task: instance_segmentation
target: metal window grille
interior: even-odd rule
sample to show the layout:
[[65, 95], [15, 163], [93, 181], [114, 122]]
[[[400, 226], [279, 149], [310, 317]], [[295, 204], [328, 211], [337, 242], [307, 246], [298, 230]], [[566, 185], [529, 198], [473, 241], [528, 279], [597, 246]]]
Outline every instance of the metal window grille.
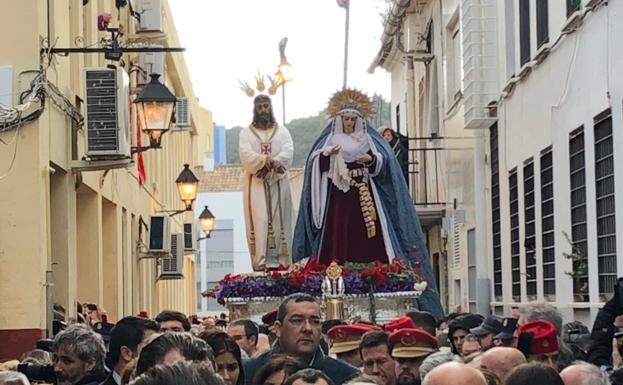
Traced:
[[512, 293], [513, 301], [517, 302], [521, 302], [521, 287], [520, 278], [521, 274], [520, 267], [520, 251], [519, 220], [519, 208], [518, 185], [517, 169], [513, 169], [509, 175], [509, 196], [510, 218], [511, 262], [512, 288]]
[[536, 257], [536, 235], [535, 196], [534, 191], [535, 187], [534, 168], [534, 164], [532, 158], [526, 162], [523, 168], [524, 198], [524, 239], [526, 280], [528, 300], [532, 300], [536, 299], [537, 290]]
[[523, 65], [530, 61], [530, 52], [531, 48], [530, 39], [530, 0], [520, 0], [519, 5], [519, 12], [520, 46], [520, 64]]
[[596, 200], [597, 213], [597, 244], [599, 293], [601, 301], [605, 301], [612, 295], [614, 286], [616, 282], [616, 237], [615, 214], [615, 192], [612, 125], [612, 120], [610, 115], [595, 122], [594, 128]]
[[496, 123], [490, 129], [490, 145], [491, 167], [491, 204], [492, 212], [493, 270], [494, 275], [493, 279], [494, 287], [494, 294], [496, 301], [502, 301], [502, 260], [501, 237], [500, 204], [499, 162], [498, 141], [498, 129]]
[[544, 43], [545, 44], [549, 42], [548, 9], [548, 0], [537, 0], [536, 3], [536, 12], [537, 34], [537, 47], [541, 47]]
[[555, 254], [554, 199], [553, 166], [552, 148], [550, 147], [542, 152], [540, 157], [541, 177], [541, 219], [543, 271], [544, 293], [545, 298], [550, 301], [554, 301], [556, 292], [555, 283]]
[[587, 237], [586, 191], [584, 136], [583, 127], [581, 127], [572, 133], [569, 140], [570, 168], [571, 235], [574, 248], [583, 256], [573, 262], [573, 270], [574, 274], [573, 281], [574, 301], [581, 302], [587, 302], [589, 298], [588, 278]]

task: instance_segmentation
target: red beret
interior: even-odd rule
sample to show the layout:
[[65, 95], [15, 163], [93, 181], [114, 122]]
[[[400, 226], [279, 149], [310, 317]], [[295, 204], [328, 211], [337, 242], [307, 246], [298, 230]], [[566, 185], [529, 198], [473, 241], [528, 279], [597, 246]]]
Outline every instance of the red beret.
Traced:
[[379, 330], [379, 328], [372, 325], [357, 323], [356, 324], [346, 325], [337, 325], [328, 330], [327, 335], [332, 341], [330, 352], [336, 354], [352, 351], [358, 349], [360, 344], [361, 339], [364, 334], [370, 331]]
[[274, 324], [277, 319], [278, 312], [278, 308], [273, 310], [263, 315], [261, 319], [264, 324], [271, 326]]
[[137, 315], [138, 317], [145, 318], [149, 318], [148, 315], [149, 314], [145, 311], [140, 311]]
[[530, 345], [530, 349], [529, 354], [545, 354], [558, 352], [559, 348], [555, 326], [550, 322], [543, 320], [537, 320], [523, 325], [519, 328], [518, 332], [520, 340], [522, 334], [532, 334], [532, 341]]
[[415, 358], [425, 356], [437, 350], [438, 346], [438, 342], [437, 339], [425, 331], [417, 328], [406, 328], [395, 331], [389, 336], [389, 341], [391, 348], [391, 356], [397, 358]]
[[410, 317], [406, 316], [401, 317], [393, 320], [387, 323], [383, 326], [384, 330], [388, 332], [388, 333], [392, 333], [398, 330], [408, 328], [415, 329], [416, 327], [413, 321]]

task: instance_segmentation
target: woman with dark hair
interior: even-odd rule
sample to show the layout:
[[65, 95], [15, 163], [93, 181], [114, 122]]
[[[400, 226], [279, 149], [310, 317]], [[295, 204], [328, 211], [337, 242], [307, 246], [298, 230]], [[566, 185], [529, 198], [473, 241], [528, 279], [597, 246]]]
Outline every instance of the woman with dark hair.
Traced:
[[243, 385], [245, 381], [240, 348], [236, 342], [225, 332], [203, 332], [198, 336], [210, 345], [214, 352], [217, 372], [224, 380], [227, 385]]
[[253, 382], [254, 385], [282, 385], [285, 379], [291, 375], [304, 368], [304, 367], [296, 358], [283, 354], [272, 355], [268, 360], [258, 371]]
[[563, 381], [557, 372], [549, 366], [538, 363], [526, 363], [518, 366], [510, 372], [505, 381], [505, 385], [564, 385]]

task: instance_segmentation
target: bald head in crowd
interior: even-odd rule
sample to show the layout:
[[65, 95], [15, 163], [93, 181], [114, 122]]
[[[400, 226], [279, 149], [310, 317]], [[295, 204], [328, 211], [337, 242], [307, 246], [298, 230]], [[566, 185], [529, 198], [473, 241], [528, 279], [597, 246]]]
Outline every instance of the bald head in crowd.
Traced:
[[583, 362], [578, 362], [566, 368], [559, 373], [565, 385], [609, 385], [610, 383], [608, 376], [597, 367], [597, 366]]
[[442, 364], [428, 373], [424, 379], [421, 385], [457, 385], [459, 378], [461, 385], [487, 385], [484, 375], [477, 370], [462, 363], [451, 362], [451, 363]]
[[503, 381], [512, 369], [526, 362], [525, 356], [517, 349], [509, 347], [496, 347], [489, 350], [482, 355], [481, 363], [481, 367], [485, 368], [493, 372]]

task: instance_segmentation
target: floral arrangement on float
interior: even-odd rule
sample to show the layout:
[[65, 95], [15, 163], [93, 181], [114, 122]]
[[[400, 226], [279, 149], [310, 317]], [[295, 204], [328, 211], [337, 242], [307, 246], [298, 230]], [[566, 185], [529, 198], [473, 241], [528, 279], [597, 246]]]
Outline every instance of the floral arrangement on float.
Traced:
[[[316, 257], [312, 257], [307, 264], [295, 264], [288, 266], [279, 266], [277, 270], [264, 273], [226, 275], [213, 289], [203, 292], [202, 296], [215, 298], [217, 302], [224, 305], [232, 300], [268, 298], [277, 298], [300, 292], [304, 292], [319, 297], [323, 295], [322, 288], [328, 266], [319, 263]], [[345, 297], [358, 297], [372, 294], [376, 296], [391, 295], [398, 295], [405, 293], [421, 292], [425, 289], [427, 284], [424, 278], [400, 259], [395, 258], [391, 264], [373, 263], [347, 263], [341, 266], [341, 275], [343, 282]]]

